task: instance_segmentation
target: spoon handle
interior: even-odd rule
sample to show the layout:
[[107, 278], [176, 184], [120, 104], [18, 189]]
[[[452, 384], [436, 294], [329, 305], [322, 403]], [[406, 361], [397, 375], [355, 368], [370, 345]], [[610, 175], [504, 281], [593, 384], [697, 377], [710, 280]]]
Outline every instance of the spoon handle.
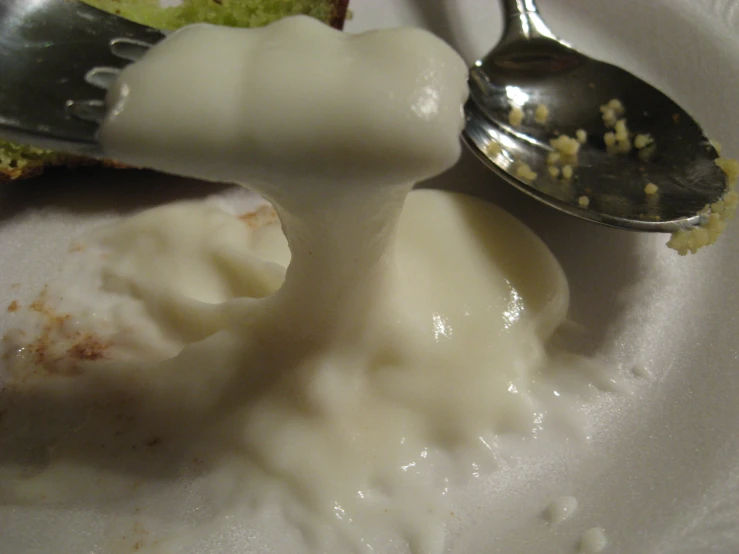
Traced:
[[538, 14], [538, 9], [535, 0], [501, 0], [505, 18], [510, 19], [525, 14]]
[[559, 41], [541, 18], [535, 0], [501, 0], [501, 4], [504, 17], [504, 30], [503, 37], [499, 44], [502, 45], [541, 38], [551, 39]]

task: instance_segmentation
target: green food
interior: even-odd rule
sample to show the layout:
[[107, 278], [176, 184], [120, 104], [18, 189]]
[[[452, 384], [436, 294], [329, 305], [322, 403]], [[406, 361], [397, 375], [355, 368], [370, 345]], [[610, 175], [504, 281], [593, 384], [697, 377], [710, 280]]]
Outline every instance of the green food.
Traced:
[[263, 26], [285, 16], [304, 14], [328, 22], [334, 14], [335, 4], [334, 0], [185, 0], [178, 6], [164, 8], [160, 7], [159, 0], [82, 0], [87, 3], [99, 8], [122, 16], [137, 22], [163, 29], [172, 30], [194, 22], [201, 22], [238, 27], [254, 27]]
[[64, 164], [68, 156], [48, 150], [26, 145], [21, 145], [2, 140], [0, 140], [0, 180], [7, 179], [11, 180], [24, 176], [30, 176], [35, 174], [41, 170], [44, 166], [52, 166]]

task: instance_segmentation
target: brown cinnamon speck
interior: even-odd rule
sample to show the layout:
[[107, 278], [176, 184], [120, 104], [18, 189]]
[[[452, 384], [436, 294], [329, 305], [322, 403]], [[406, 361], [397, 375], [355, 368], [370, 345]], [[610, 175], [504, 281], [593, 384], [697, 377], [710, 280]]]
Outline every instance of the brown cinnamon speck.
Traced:
[[[29, 341], [22, 340], [18, 336], [7, 334], [2, 339], [9, 342], [13, 352], [21, 352], [24, 360], [31, 365], [16, 377], [23, 382], [48, 375], [65, 376], [75, 376], [82, 373], [82, 368], [79, 362], [99, 360], [106, 357], [111, 344], [93, 333], [84, 333], [70, 328], [71, 314], [59, 314], [47, 301], [47, 290], [45, 286], [38, 297], [28, 306], [28, 310], [35, 312], [41, 316], [42, 325], [37, 336]], [[20, 304], [16, 300], [6, 308], [11, 312], [21, 309]]]
[[81, 360], [97, 360], [105, 357], [110, 344], [103, 341], [91, 334], [88, 334], [83, 336], [79, 341], [67, 350], [67, 353], [70, 357]]
[[255, 229], [278, 221], [278, 215], [272, 206], [264, 205], [259, 207], [256, 211], [251, 212], [240, 215], [239, 219], [244, 222], [250, 227]]

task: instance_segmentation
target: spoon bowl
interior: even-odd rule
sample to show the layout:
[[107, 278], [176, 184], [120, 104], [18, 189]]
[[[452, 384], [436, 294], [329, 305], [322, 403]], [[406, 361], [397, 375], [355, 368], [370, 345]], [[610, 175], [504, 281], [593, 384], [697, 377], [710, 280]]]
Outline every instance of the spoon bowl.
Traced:
[[[463, 136], [469, 147], [492, 170], [522, 191], [559, 210], [593, 222], [632, 230], [670, 232], [700, 224], [705, 206], [721, 199], [727, 189], [726, 177], [715, 161], [719, 155], [700, 127], [688, 113], [656, 88], [618, 67], [589, 58], [556, 37], [541, 19], [534, 0], [502, 0], [506, 18], [503, 38], [491, 52], [474, 64], [470, 71], [470, 97], [465, 107], [466, 125]], [[630, 152], [617, 152], [617, 146], [606, 147], [606, 133], [614, 133], [613, 119], [606, 125], [601, 108], [616, 98], [625, 109], [614, 113], [628, 125]], [[555, 150], [550, 141], [561, 135], [574, 138], [579, 129], [588, 135], [575, 157], [561, 156], [561, 160], [553, 163], [549, 155]], [[534, 116], [539, 105], [545, 106], [549, 114], [543, 123]], [[523, 111], [522, 122], [511, 121], [510, 114], [515, 107]], [[561, 171], [566, 164], [574, 170], [571, 178], [564, 178]], [[523, 163], [537, 175], [521, 178]], [[637, 133], [648, 145], [638, 149], [634, 144]], [[649, 183], [657, 185], [657, 192], [648, 194], [645, 189]]]

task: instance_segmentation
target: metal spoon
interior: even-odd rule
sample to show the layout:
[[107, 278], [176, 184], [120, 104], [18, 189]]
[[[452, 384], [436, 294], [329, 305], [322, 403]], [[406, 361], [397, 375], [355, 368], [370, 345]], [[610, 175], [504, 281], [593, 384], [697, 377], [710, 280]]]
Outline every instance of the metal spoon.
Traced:
[[[470, 71], [470, 96], [465, 108], [466, 115], [465, 142], [484, 163], [507, 181], [538, 200], [565, 212], [590, 221], [631, 230], [671, 232], [702, 222], [700, 212], [706, 205], [719, 200], [726, 191], [726, 177], [714, 162], [718, 154], [696, 122], [679, 106], [660, 91], [622, 69], [587, 57], [556, 37], [539, 16], [535, 0], [502, 0], [505, 22], [503, 38], [491, 52], [474, 64]], [[623, 104], [632, 146], [630, 153], [607, 153], [604, 134], [615, 131], [603, 122], [601, 107], [615, 98]], [[576, 159], [566, 158], [552, 164], [548, 163], [548, 155], [554, 150], [549, 141], [561, 133], [573, 138], [579, 128], [587, 131], [587, 142], [582, 145]], [[634, 133], [649, 134], [653, 142], [644, 149], [633, 147]], [[525, 116], [519, 126], [512, 125], [508, 118], [513, 106], [523, 107]], [[548, 107], [549, 117], [543, 125], [535, 121], [534, 112], [539, 103]], [[538, 175], [529, 180], [516, 177], [523, 162]], [[574, 170], [571, 180], [562, 178], [561, 169], [569, 161]], [[658, 187], [657, 194], [647, 194], [644, 189], [650, 182]], [[560, 168], [560, 175], [552, 177], [549, 166]]]

